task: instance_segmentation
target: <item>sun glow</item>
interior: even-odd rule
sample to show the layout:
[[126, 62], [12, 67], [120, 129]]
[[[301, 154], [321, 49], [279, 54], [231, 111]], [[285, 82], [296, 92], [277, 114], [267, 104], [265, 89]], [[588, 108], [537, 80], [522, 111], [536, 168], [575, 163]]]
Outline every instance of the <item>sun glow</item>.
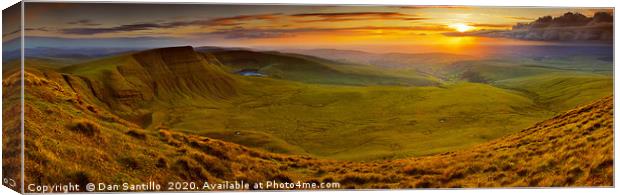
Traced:
[[456, 23], [449, 26], [459, 32], [464, 32], [469, 31], [474, 29], [474, 27], [468, 25], [463, 23]]

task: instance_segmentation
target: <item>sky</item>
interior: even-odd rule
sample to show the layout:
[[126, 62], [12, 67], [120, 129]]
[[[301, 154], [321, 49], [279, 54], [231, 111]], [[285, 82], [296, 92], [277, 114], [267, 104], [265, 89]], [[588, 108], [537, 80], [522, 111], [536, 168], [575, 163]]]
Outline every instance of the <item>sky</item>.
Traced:
[[[610, 9], [576, 8], [511, 7], [486, 7], [434, 6], [421, 7], [407, 6], [324, 6], [292, 5], [226, 5], [204, 4], [129, 4], [107, 3], [46, 3], [28, 2], [25, 7], [25, 34], [27, 38], [26, 47], [52, 46], [63, 47], [156, 47], [182, 45], [264, 48], [323, 48], [354, 49], [377, 52], [390, 52], [457, 51], [483, 45], [507, 44], [511, 45], [528, 44], [549, 44], [543, 42], [477, 37], [459, 37], [443, 35], [449, 32], [463, 32], [481, 30], [507, 30], [517, 23], [530, 22], [541, 16], [558, 16], [568, 12], [579, 12], [589, 17], [598, 11], [612, 12]], [[3, 40], [11, 39], [11, 30], [5, 30]]]

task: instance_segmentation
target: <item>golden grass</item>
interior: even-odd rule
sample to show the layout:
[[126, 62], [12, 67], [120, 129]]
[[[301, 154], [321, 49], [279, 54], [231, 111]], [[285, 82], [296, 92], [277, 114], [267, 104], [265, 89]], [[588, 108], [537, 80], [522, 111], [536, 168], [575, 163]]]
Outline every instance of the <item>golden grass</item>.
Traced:
[[144, 131], [140, 130], [130, 129], [132, 130], [127, 131], [126, 134], [137, 139], [141, 139], [143, 140], [147, 138], [146, 133]]
[[85, 119], [76, 119], [69, 125], [69, 129], [79, 133], [82, 133], [89, 136], [95, 136], [99, 134], [100, 132], [101, 127], [97, 124], [89, 120]]

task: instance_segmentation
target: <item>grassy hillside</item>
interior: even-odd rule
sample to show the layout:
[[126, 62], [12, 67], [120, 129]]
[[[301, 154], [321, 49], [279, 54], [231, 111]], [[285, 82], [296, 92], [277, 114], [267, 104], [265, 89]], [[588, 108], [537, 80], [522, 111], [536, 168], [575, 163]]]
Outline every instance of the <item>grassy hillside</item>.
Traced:
[[[42, 58], [27, 58], [24, 61], [24, 67], [32, 69], [55, 70], [63, 67], [68, 65], [67, 61]], [[3, 76], [7, 76], [11, 74], [15, 71], [19, 71], [21, 67], [21, 61], [18, 59], [17, 59], [4, 62], [2, 64]]]
[[[439, 87], [400, 87], [396, 86], [358, 87], [346, 86], [306, 85], [261, 78], [249, 78], [251, 82], [239, 85], [242, 91], [238, 97], [231, 99], [231, 105], [214, 105], [209, 109], [189, 105], [181, 107], [175, 106], [160, 110], [154, 114], [153, 123], [238, 143], [248, 146], [260, 146], [265, 149], [277, 152], [310, 154], [321, 157], [341, 159], [359, 160], [424, 155], [454, 150], [490, 140], [511, 133], [515, 129], [523, 128], [549, 116], [548, 112], [537, 107], [532, 100], [514, 92], [482, 84], [462, 83]], [[231, 137], [236, 131], [240, 134]]]
[[529, 95], [542, 106], [554, 112], [561, 112], [572, 107], [584, 101], [592, 101], [613, 93], [610, 87], [613, 86], [613, 78], [605, 75], [584, 73], [551, 73], [533, 76], [502, 80], [495, 83], [499, 86], [522, 91]]
[[458, 80], [465, 80], [475, 82], [481, 82], [492, 83], [496, 81], [521, 77], [535, 76], [549, 73], [573, 75], [576, 73], [586, 73], [610, 76], [612, 75], [613, 64], [609, 61], [605, 61], [592, 57], [577, 56], [573, 57], [551, 58], [536, 59], [524, 58], [490, 59], [463, 61], [458, 62], [451, 65], [446, 73], [450, 78]]
[[448, 53], [374, 53], [352, 50], [324, 49], [317, 49], [305, 50], [301, 49], [299, 50], [289, 50], [293, 53], [296, 53], [320, 57], [321, 58], [358, 64], [373, 65], [385, 68], [400, 69], [417, 69], [426, 70], [430, 73], [434, 69], [460, 61], [477, 59], [478, 57]]
[[[417, 187], [489, 187], [511, 186], [515, 187], [538, 186], [613, 186], [613, 97], [606, 97], [556, 116], [509, 136], [476, 146], [469, 149], [432, 156], [394, 161], [385, 169], [381, 169], [386, 177], [382, 177], [378, 175], [364, 174], [364, 170], [386, 168], [381, 163], [371, 166], [365, 163], [345, 167], [361, 171], [348, 174], [351, 179], [351, 185], [362, 185], [362, 188], [369, 187], [394, 187], [384, 180], [388, 178], [399, 178], [392, 184], [396, 186]], [[325, 170], [331, 173], [337, 168]], [[390, 175], [391, 170], [398, 174]]]
[[[51, 74], [34, 71], [26, 74], [26, 135], [30, 139], [26, 139], [26, 183], [36, 183], [71, 182], [83, 185], [89, 182], [140, 182], [152, 180], [160, 182], [183, 180], [204, 181], [244, 180], [250, 182], [267, 180], [317, 182], [338, 182], [345, 188], [471, 187], [542, 186], [613, 186], [613, 97], [607, 97], [569, 111], [520, 131], [512, 130], [514, 134], [466, 149], [425, 157], [383, 161], [355, 162], [318, 159], [306, 156], [275, 154], [263, 150], [244, 147], [232, 143], [168, 128], [145, 129], [93, 104], [89, 99], [84, 99], [67, 85], [66, 81]], [[8, 87], [16, 85], [20, 79], [3, 79], [3, 86]], [[473, 87], [484, 88], [483, 86], [465, 86], [470, 92]]]
[[489, 84], [501, 88], [520, 92], [525, 96], [532, 100], [541, 108], [556, 113], [562, 112], [584, 102], [592, 101], [613, 94], [613, 76], [611, 70], [613, 64], [598, 59], [594, 59], [590, 57], [576, 56], [567, 58], [556, 58], [537, 60], [525, 59], [517, 60], [513, 59], [468, 61], [460, 62], [453, 65], [452, 79], [458, 81], [466, 80], [464, 81]]
[[[22, 140], [21, 133], [21, 95], [21, 85], [12, 83], [7, 81], [18, 82], [20, 75], [19, 69], [8, 71], [4, 68], [2, 77], [3, 81], [2, 86], [2, 164], [3, 162], [2, 171], [3, 177], [11, 178], [15, 181], [21, 181], [22, 176], [21, 171], [22, 166], [21, 149], [21, 144]], [[13, 189], [20, 189], [22, 183], [18, 182]]]

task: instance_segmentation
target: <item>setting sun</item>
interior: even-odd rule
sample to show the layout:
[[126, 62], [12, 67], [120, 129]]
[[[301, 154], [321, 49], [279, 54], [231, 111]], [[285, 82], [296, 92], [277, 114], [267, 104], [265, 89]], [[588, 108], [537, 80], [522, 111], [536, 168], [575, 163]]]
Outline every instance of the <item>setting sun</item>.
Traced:
[[453, 24], [449, 26], [459, 32], [464, 32], [472, 30], [474, 27], [468, 25], [463, 23], [455, 23], [457, 24]]

